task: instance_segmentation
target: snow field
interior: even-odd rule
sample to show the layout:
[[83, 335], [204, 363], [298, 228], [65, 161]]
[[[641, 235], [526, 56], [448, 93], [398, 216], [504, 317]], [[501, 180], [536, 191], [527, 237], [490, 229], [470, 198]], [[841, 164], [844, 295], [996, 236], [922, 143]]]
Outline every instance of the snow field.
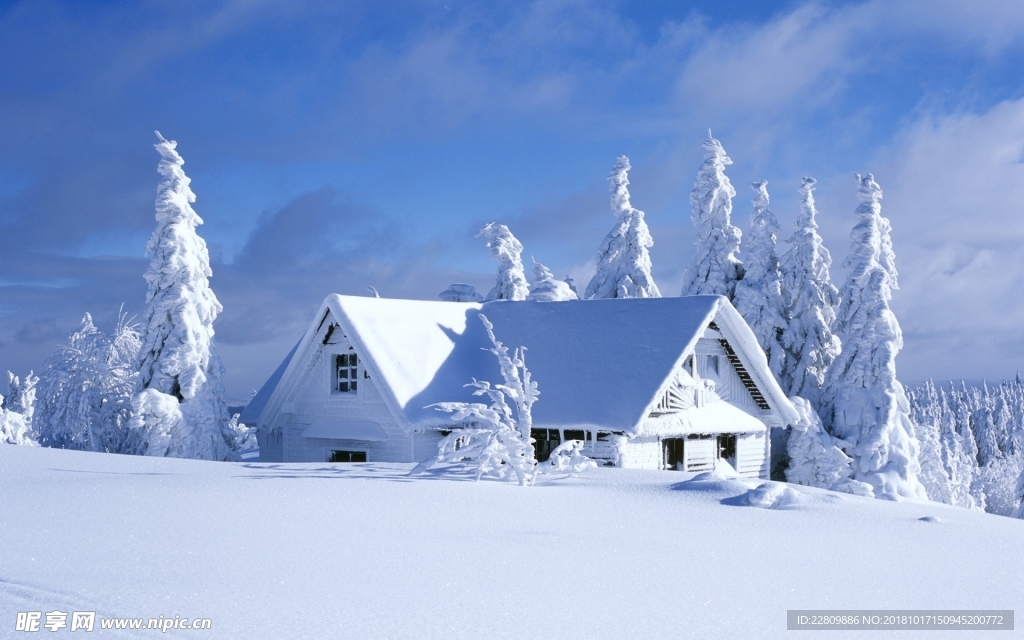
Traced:
[[[453, 471], [409, 477], [411, 465], [247, 464], [111, 455], [25, 447], [0, 447], [0, 627], [12, 629], [17, 610], [96, 610], [99, 616], [180, 616], [213, 618], [213, 638], [519, 638], [784, 637], [787, 608], [1014, 608], [1021, 597], [1023, 522], [933, 503], [884, 501], [787, 485], [799, 498], [773, 508], [751, 508], [749, 492], [762, 482], [704, 476], [691, 482], [683, 473], [598, 469], [576, 480], [541, 477], [533, 488], [492, 481], [473, 482]], [[843, 632], [843, 638], [888, 638], [881, 632]], [[170, 638], [196, 632], [168, 631]]]

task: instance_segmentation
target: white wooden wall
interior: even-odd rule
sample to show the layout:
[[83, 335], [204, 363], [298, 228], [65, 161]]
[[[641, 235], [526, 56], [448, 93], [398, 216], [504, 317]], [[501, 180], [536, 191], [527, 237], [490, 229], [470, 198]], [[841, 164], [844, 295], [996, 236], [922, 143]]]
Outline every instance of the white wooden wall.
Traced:
[[[327, 461], [330, 450], [366, 451], [368, 461], [399, 462], [419, 462], [437, 454], [437, 444], [441, 437], [437, 431], [410, 435], [405, 432], [394, 418], [373, 381], [360, 375], [358, 393], [337, 393], [332, 390], [334, 355], [348, 353], [349, 344], [338, 328], [327, 345], [318, 345], [316, 353], [308, 362], [292, 392], [283, 402], [279, 413], [271, 427], [271, 433], [277, 429], [281, 434], [281, 446], [275, 446], [272, 438], [266, 438], [270, 446], [265, 457], [261, 446], [261, 461], [314, 462]], [[389, 438], [382, 442], [304, 438], [302, 433], [316, 421], [333, 418], [376, 422]]]
[[685, 469], [690, 472], [698, 472], [713, 471], [717, 454], [717, 439], [712, 438], [710, 439], [686, 439], [684, 446]]
[[736, 456], [736, 471], [742, 476], [754, 478], [768, 478], [768, 461], [766, 457], [766, 450], [765, 434], [763, 433], [744, 434], [737, 437]]

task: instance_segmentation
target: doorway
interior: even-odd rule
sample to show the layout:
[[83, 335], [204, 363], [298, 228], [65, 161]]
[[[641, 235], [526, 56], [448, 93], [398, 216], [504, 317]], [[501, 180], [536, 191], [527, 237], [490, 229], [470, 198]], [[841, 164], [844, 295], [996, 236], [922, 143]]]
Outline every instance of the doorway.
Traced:
[[683, 438], [667, 438], [662, 440], [663, 448], [663, 462], [665, 470], [674, 470], [685, 471], [685, 447]]

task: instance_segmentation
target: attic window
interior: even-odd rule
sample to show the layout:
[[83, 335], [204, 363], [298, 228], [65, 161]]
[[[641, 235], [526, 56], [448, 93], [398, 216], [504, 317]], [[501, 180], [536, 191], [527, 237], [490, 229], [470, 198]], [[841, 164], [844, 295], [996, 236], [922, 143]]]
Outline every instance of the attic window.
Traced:
[[334, 379], [334, 391], [342, 393], [356, 393], [358, 381], [358, 359], [353, 350], [345, 354], [339, 354], [335, 356]]

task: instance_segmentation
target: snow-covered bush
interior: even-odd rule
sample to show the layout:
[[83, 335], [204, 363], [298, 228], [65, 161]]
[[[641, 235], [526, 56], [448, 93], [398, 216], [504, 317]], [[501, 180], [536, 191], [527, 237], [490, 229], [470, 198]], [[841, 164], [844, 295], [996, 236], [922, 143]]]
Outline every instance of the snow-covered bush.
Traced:
[[526, 299], [529, 289], [521, 256], [523, 249], [522, 244], [516, 239], [507, 226], [491, 222], [487, 224], [477, 233], [478, 237], [483, 236], [487, 241], [487, 246], [491, 251], [491, 257], [497, 259], [499, 263], [495, 287], [486, 295], [486, 300], [506, 300], [517, 301]]
[[798, 492], [782, 483], [774, 482], [765, 482], [745, 493], [745, 498], [748, 505], [766, 509], [779, 509], [800, 504], [802, 500]]
[[71, 334], [66, 344], [61, 347], [46, 361], [38, 386], [37, 410], [34, 420], [40, 443], [45, 446], [113, 453], [132, 453], [126, 449], [131, 411], [131, 398], [135, 388], [137, 375], [135, 369], [140, 343], [137, 330], [120, 316], [112, 337], [95, 328], [90, 314], [86, 313], [78, 330]]
[[618, 156], [609, 178], [611, 189], [611, 206], [616, 218], [615, 225], [602, 242], [597, 255], [597, 271], [585, 290], [585, 298], [640, 298], [662, 297], [651, 275], [652, 266], [649, 251], [654, 243], [644, 218], [644, 212], [633, 207], [630, 202], [628, 172], [631, 168], [627, 156]]
[[589, 469], [597, 468], [597, 462], [583, 454], [584, 442], [580, 440], [567, 440], [555, 448], [551, 453], [545, 467], [541, 467], [545, 471], [566, 473], [572, 476], [577, 476]]
[[6, 397], [0, 395], [0, 444], [9, 444], [33, 446], [37, 444], [37, 435], [33, 424], [36, 402], [37, 385], [39, 378], [30, 371], [23, 379], [8, 371], [9, 391]]
[[691, 219], [697, 231], [696, 250], [684, 274], [684, 283], [681, 296], [708, 294], [724, 295], [732, 300], [736, 284], [743, 276], [743, 266], [737, 255], [740, 245], [741, 231], [731, 224], [732, 199], [737, 194], [725, 173], [725, 167], [733, 163], [718, 140], [713, 138], [710, 131], [708, 138], [703, 144], [704, 160], [699, 169], [690, 195]]
[[816, 410], [820, 410], [819, 399], [826, 372], [841, 350], [840, 340], [832, 331], [835, 320], [835, 308], [839, 303], [839, 291], [830, 281], [831, 256], [817, 231], [816, 210], [813, 195], [815, 179], [804, 177], [801, 189], [801, 212], [796, 222], [796, 230], [788, 241], [789, 249], [780, 259], [784, 307], [783, 312], [787, 325], [782, 335], [782, 343], [788, 354], [779, 383], [788, 394], [807, 398]]
[[222, 309], [208, 282], [212, 274], [206, 244], [195, 231], [203, 222], [190, 205], [196, 198], [182, 169], [184, 161], [176, 150], [176, 142], [166, 140], [157, 132], [159, 142], [155, 146], [161, 157], [158, 170], [162, 177], [156, 202], [156, 227], [147, 245], [147, 253], [152, 259], [144, 277], [148, 284], [147, 304], [142, 324], [137, 393], [149, 392], [132, 403], [146, 413], [135, 416], [131, 426], [141, 431], [135, 438], [146, 446], [140, 453], [215, 460], [237, 459], [236, 433], [228, 427], [230, 419], [224, 398], [223, 367], [215, 349], [213, 322]]
[[534, 282], [527, 299], [541, 301], [562, 301], [577, 300], [578, 296], [572, 289], [568, 282], [556, 280], [550, 270], [543, 264], [535, 262], [533, 273]]
[[0, 444], [9, 444], [27, 446], [36, 446], [36, 441], [28, 421], [25, 416], [17, 412], [3, 408], [4, 397], [0, 395]]
[[[538, 388], [525, 364], [525, 347], [517, 348], [511, 356], [506, 348], [495, 336], [492, 323], [481, 313], [480, 319], [493, 346], [488, 349], [498, 360], [504, 382], [493, 386], [488, 382], [474, 380], [465, 386], [475, 387], [474, 396], [488, 396], [491, 404], [456, 402], [446, 402], [429, 405], [437, 410], [450, 413], [453, 422], [466, 424], [466, 428], [454, 429], [439, 445], [439, 453], [435, 463], [461, 463], [476, 471], [476, 477], [493, 476], [498, 478], [515, 477], [520, 485], [527, 486], [534, 482], [538, 469], [531, 437], [532, 421], [532, 406], [540, 394]], [[515, 408], [514, 416], [507, 399], [511, 400]]]
[[858, 220], [851, 233], [851, 250], [846, 262], [849, 273], [842, 289], [836, 329], [844, 348], [828, 371], [821, 401], [823, 422], [833, 435], [848, 442], [844, 451], [853, 458], [853, 479], [873, 485], [875, 496], [894, 499], [901, 497], [927, 498], [919, 479], [918, 444], [907, 398], [896, 376], [895, 359], [903, 344], [900, 327], [889, 306], [891, 291], [898, 286], [888, 220], [881, 216], [882, 191], [871, 174], [857, 178], [861, 202], [856, 211]]
[[29, 427], [34, 430], [33, 421], [36, 403], [38, 378], [31, 370], [23, 379], [8, 370], [9, 385], [8, 395], [0, 404], [4, 409], [22, 415]]
[[481, 302], [483, 298], [472, 285], [461, 283], [453, 283], [444, 291], [438, 294], [439, 299], [449, 302]]
[[799, 420], [792, 427], [787, 446], [789, 461], [789, 465], [786, 471], [786, 480], [792, 483], [828, 489], [833, 487], [851, 475], [850, 460], [821, 425], [820, 419], [808, 400], [793, 395], [790, 399], [799, 414]]
[[133, 447], [138, 453], [155, 456], [190, 457], [191, 448], [195, 446], [193, 431], [184, 426], [181, 405], [175, 397], [153, 389], [145, 389], [132, 396], [132, 408], [131, 435]]
[[769, 196], [767, 190], [767, 181], [751, 183], [755, 193], [750, 221], [750, 230], [743, 242], [742, 250], [745, 272], [742, 280], [736, 283], [734, 297], [735, 306], [752, 330], [767, 358], [770, 369], [778, 380], [785, 369], [786, 353], [780, 341], [787, 324], [783, 310], [782, 279], [776, 248], [779, 223], [769, 208]]

